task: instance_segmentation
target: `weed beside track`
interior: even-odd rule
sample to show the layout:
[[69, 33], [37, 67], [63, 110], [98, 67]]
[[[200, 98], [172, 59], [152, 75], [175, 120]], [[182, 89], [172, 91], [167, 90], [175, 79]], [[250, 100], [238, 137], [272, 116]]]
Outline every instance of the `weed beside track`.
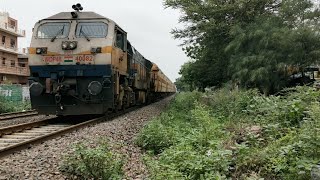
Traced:
[[231, 91], [224, 89], [213, 92], [206, 93], [192, 92], [179, 94], [166, 112], [148, 124], [139, 135], [137, 143], [149, 153], [145, 158], [152, 179], [225, 179], [229, 178], [238, 179], [257, 179], [261, 178], [270, 179], [311, 179], [311, 170], [320, 160], [320, 106], [319, 102], [320, 92], [308, 87], [297, 87], [295, 91], [282, 97], [272, 96], [264, 96], [253, 90], [247, 91]]

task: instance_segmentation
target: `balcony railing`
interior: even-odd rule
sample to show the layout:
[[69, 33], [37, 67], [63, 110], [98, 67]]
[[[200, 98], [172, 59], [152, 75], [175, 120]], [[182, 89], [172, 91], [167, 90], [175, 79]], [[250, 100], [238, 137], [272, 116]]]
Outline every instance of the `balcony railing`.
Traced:
[[6, 51], [10, 53], [21, 54], [23, 53], [21, 52], [20, 51], [16, 46], [7, 45], [6, 43], [0, 43], [0, 51], [3, 50], [1, 51]]
[[30, 73], [29, 68], [25, 67], [11, 67], [7, 65], [0, 65], [0, 73], [3, 74], [8, 74], [22, 76], [29, 76]]
[[12, 33], [21, 37], [25, 37], [25, 32], [26, 34], [25, 30], [18, 29], [16, 26], [11, 25], [7, 23], [0, 23], [0, 29], [3, 29], [9, 32], [10, 33]]

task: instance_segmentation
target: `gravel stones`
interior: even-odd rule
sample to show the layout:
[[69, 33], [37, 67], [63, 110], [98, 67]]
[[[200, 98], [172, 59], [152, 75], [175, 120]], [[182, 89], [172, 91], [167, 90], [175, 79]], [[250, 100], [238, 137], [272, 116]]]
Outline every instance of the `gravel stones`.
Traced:
[[147, 176], [147, 171], [142, 159], [143, 155], [141, 149], [134, 144], [134, 139], [138, 133], [149, 120], [161, 113], [173, 97], [173, 95], [163, 100], [139, 109], [116, 118], [111, 121], [104, 122], [93, 126], [86, 127], [60, 137], [41, 143], [43, 144], [32, 146], [32, 147], [0, 159], [0, 178], [7, 179], [67, 179], [59, 170], [59, 166], [65, 154], [72, 153], [72, 145], [76, 143], [86, 141], [95, 146], [99, 138], [106, 138], [110, 139], [110, 143], [113, 150], [124, 155], [125, 159], [124, 171], [127, 179], [145, 179]]
[[49, 115], [51, 116], [41, 115], [34, 115], [36, 116], [23, 117], [7, 120], [0, 121], [0, 128], [5, 127], [21, 124], [26, 123], [38, 121], [48, 119], [50, 119], [56, 116]]

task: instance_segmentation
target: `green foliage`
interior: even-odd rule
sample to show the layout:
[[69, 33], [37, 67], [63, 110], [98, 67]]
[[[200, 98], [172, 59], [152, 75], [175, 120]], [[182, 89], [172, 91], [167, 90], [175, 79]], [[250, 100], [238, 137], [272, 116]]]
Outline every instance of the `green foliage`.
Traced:
[[18, 102], [14, 102], [7, 100], [4, 98], [0, 97], [0, 113], [7, 113], [14, 112], [18, 112], [26, 110], [30, 110], [31, 109], [31, 105], [30, 101]]
[[[195, 101], [199, 100], [201, 94], [198, 92], [184, 92], [177, 96], [174, 102], [170, 104], [168, 112], [164, 112], [159, 118], [153, 121], [146, 126], [138, 136], [137, 140], [137, 144], [147, 150], [151, 150], [156, 154], [161, 153], [165, 149], [177, 143], [179, 136], [184, 136], [184, 134], [177, 134], [176, 128], [182, 131], [186, 130], [189, 126], [185, 122], [190, 123], [191, 117], [190, 119], [191, 113], [189, 110], [195, 108]], [[181, 112], [177, 115], [172, 113], [176, 112]], [[175, 123], [170, 122], [175, 120]]]
[[[141, 134], [138, 136], [137, 140], [137, 144], [147, 150], [152, 150], [156, 154], [160, 153], [165, 149], [171, 146], [175, 143], [176, 139], [174, 138], [176, 137], [175, 132], [173, 127], [167, 127], [160, 121], [162, 120], [156, 120], [151, 123], [147, 125], [147, 127], [143, 129]], [[166, 118], [170, 119], [170, 117], [166, 115], [162, 115], [161, 118], [162, 119]]]
[[194, 88], [190, 86], [186, 81], [184, 77], [180, 77], [182, 78], [177, 78], [175, 82], [174, 83], [176, 87], [178, 92], [191, 91], [195, 90], [193, 89]]
[[209, 92], [204, 95], [202, 101], [204, 103], [208, 106], [215, 111], [216, 114], [220, 113], [222, 115], [227, 117], [228, 116], [232, 116], [236, 114], [238, 115], [244, 112], [250, 103], [251, 104], [253, 100], [254, 102], [254, 98], [258, 96], [259, 93], [255, 90], [243, 91], [231, 91], [225, 88], [223, 88], [213, 92]]
[[194, 79], [192, 73], [187, 73], [192, 71], [192, 69], [190, 69], [192, 66], [192, 62], [188, 62], [183, 65], [182, 66], [180, 70], [179, 74], [184, 74], [184, 76], [180, 78], [176, 79], [175, 85], [176, 85], [178, 91], [191, 91], [195, 90], [195, 86], [196, 86], [193, 81]]
[[233, 75], [232, 79], [239, 81], [241, 86], [246, 87], [256, 87], [266, 94], [277, 92], [288, 85], [290, 73], [288, 67], [299, 67], [301, 70], [315, 63], [319, 57], [318, 52], [319, 50], [318, 45], [320, 45], [319, 36], [312, 27], [299, 26], [292, 29], [285, 24], [283, 24], [282, 16], [276, 16], [274, 17], [258, 19], [256, 23], [243, 27], [234, 27], [231, 33], [234, 37], [230, 44], [227, 46], [226, 51], [232, 54], [231, 58], [230, 69]]
[[270, 179], [310, 179], [310, 169], [320, 161], [320, 138], [319, 134], [320, 126], [320, 104], [318, 100], [320, 96], [320, 92], [308, 87], [298, 87], [290, 90], [290, 93], [280, 97], [274, 96], [266, 96], [259, 94], [256, 90], [244, 91], [231, 91], [227, 89], [221, 89], [213, 92], [201, 93], [179, 93], [166, 112], [151, 122], [142, 130], [137, 141], [140, 146], [151, 153], [145, 158], [152, 179], [257, 179], [261, 178]]
[[87, 145], [83, 144], [79, 144], [75, 145], [74, 149], [74, 153], [66, 156], [62, 164], [59, 169], [67, 175], [72, 176], [76, 176], [82, 179], [101, 179], [105, 180], [114, 179], [122, 179], [123, 173], [122, 169], [123, 163], [122, 158], [117, 154], [113, 153], [106, 142], [101, 142], [97, 147], [91, 148]]
[[314, 64], [320, 56], [320, 48], [319, 19], [320, 15], [318, 7], [308, 0], [251, 0], [231, 1], [209, 0], [165, 0], [165, 6], [182, 11], [180, 22], [185, 24], [184, 29], [177, 29], [173, 30], [174, 37], [183, 40], [183, 49], [192, 60], [184, 64], [180, 70], [181, 78], [178, 84], [183, 87], [190, 86], [192, 90], [198, 88], [202, 90], [207, 87], [218, 86], [230, 81], [244, 88], [257, 88], [265, 94], [271, 94], [281, 89], [290, 85], [292, 72], [289, 68], [294, 67], [301, 71], [307, 67]]

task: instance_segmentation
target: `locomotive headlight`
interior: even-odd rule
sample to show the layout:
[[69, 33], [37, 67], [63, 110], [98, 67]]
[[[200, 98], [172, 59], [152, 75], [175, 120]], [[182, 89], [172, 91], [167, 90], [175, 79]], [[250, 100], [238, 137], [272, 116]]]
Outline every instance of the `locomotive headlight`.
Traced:
[[40, 48], [36, 48], [36, 54], [47, 54], [47, 48], [46, 47], [42, 47]]
[[88, 92], [92, 95], [99, 95], [97, 94], [101, 93], [102, 89], [102, 86], [100, 82], [96, 81], [92, 81], [88, 86]]
[[77, 46], [77, 41], [67, 42], [69, 41], [63, 41], [61, 45], [62, 49], [65, 50], [74, 50]]
[[77, 42], [75, 41], [71, 42], [69, 44], [69, 49], [72, 50], [76, 48], [77, 46]]
[[41, 54], [42, 53], [42, 49], [41, 48], [37, 48], [36, 51], [37, 54]]
[[37, 96], [41, 95], [41, 92], [42, 94], [44, 87], [43, 89], [43, 85], [38, 82], [33, 82], [30, 86], [29, 91], [30, 89], [30, 94], [33, 96]]
[[68, 43], [69, 42], [65, 41], [61, 43], [63, 44], [61, 46], [63, 50], [69, 49], [68, 48]]

